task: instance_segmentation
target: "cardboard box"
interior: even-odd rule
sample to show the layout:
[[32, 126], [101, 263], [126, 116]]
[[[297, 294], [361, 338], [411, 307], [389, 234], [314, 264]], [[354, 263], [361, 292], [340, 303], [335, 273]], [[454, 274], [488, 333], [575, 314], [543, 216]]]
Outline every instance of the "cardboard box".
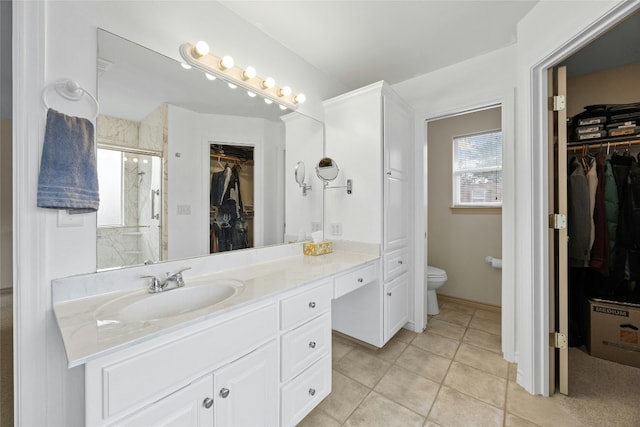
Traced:
[[590, 331], [588, 335], [587, 345], [589, 353], [593, 356], [631, 366], [640, 367], [640, 305], [621, 303], [596, 299], [588, 299]]
[[326, 241], [321, 242], [316, 242], [318, 243], [308, 242], [303, 244], [303, 251], [304, 255], [308, 255], [315, 256], [321, 255], [328, 254], [332, 252], [332, 242]]

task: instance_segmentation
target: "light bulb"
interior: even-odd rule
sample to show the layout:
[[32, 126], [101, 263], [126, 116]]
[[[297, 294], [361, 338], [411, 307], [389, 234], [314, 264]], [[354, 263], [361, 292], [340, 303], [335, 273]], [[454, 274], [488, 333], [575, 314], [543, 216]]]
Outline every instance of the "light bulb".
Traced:
[[288, 108], [283, 105], [279, 105], [279, 108], [284, 111], [285, 110]]
[[269, 77], [268, 77], [262, 82], [262, 87], [265, 89], [269, 89], [274, 87], [275, 85], [275, 81], [273, 78]]
[[234, 89], [238, 88], [236, 87], [238, 86], [232, 83], [228, 83], [229, 88]]
[[222, 58], [220, 62], [220, 68], [224, 70], [227, 69], [232, 68], [234, 65], [234, 61], [232, 57], [227, 55]]
[[256, 97], [256, 93], [249, 91], [247, 91], [249, 97]]
[[143, 159], [143, 163], [146, 164], [148, 164], [148, 160], [147, 159]]
[[134, 158], [132, 159], [134, 163], [137, 163], [138, 162], [138, 158]]
[[304, 103], [306, 101], [306, 97], [303, 93], [296, 95], [294, 99], [296, 103]]
[[282, 96], [287, 97], [291, 95], [292, 91], [292, 89], [288, 86], [283, 86], [279, 91], [279, 96]]
[[181, 62], [181, 66], [185, 69], [188, 70], [192, 68], [190, 65], [183, 62]]
[[205, 73], [206, 78], [211, 81], [216, 80], [216, 77], [214, 75], [207, 73]]
[[257, 73], [255, 68], [250, 66], [243, 71], [242, 76], [243, 80], [249, 80], [255, 77], [256, 77]]
[[207, 43], [203, 41], [198, 41], [195, 46], [195, 47], [193, 51], [195, 57], [199, 58], [208, 54], [209, 52], [209, 47]]
[[264, 101], [265, 103], [270, 105], [271, 103], [272, 105], [273, 101], [267, 98], [265, 98]]

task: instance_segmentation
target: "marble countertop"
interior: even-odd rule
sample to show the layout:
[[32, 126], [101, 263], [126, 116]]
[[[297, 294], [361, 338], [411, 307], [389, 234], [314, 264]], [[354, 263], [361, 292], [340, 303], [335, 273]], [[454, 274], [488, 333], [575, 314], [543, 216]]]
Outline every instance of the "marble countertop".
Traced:
[[208, 281], [220, 279], [231, 279], [240, 281], [244, 284], [237, 294], [220, 303], [183, 314], [149, 321], [122, 321], [105, 314], [107, 306], [117, 299], [129, 296], [154, 297], [144, 288], [130, 289], [55, 302], [53, 307], [58, 326], [62, 334], [69, 367], [78, 366], [98, 357], [195, 324], [212, 319], [225, 313], [237, 310], [259, 301], [268, 299], [301, 286], [330, 277], [380, 258], [377, 254], [342, 251], [338, 250], [330, 254], [315, 257], [299, 255], [286, 257], [262, 263], [257, 263], [238, 268], [217, 271], [206, 275], [190, 275], [188, 270], [184, 272], [185, 288], [204, 284]]

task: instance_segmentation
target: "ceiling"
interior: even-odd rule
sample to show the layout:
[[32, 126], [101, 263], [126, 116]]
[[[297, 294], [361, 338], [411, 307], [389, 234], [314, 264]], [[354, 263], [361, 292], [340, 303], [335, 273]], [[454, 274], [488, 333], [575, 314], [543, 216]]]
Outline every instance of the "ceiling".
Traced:
[[306, 1], [280, 1], [274, 0], [252, 1], [222, 0], [222, 4], [324, 73], [342, 83], [349, 91], [380, 80], [393, 84], [514, 44], [516, 40], [516, 25], [538, 1], [517, 0], [503, 1], [476, 0], [368, 1], [361, 0], [347, 1], [310, 0]]

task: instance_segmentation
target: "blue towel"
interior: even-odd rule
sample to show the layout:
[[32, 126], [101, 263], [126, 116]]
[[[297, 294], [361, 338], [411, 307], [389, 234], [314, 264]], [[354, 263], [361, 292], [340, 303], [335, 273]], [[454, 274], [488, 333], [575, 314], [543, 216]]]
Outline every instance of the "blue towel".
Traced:
[[68, 116], [50, 108], [47, 114], [47, 118], [39, 177], [37, 200], [37, 207], [69, 210], [70, 214], [79, 213], [96, 212], [99, 206], [99, 198], [96, 159], [93, 124], [88, 119]]

